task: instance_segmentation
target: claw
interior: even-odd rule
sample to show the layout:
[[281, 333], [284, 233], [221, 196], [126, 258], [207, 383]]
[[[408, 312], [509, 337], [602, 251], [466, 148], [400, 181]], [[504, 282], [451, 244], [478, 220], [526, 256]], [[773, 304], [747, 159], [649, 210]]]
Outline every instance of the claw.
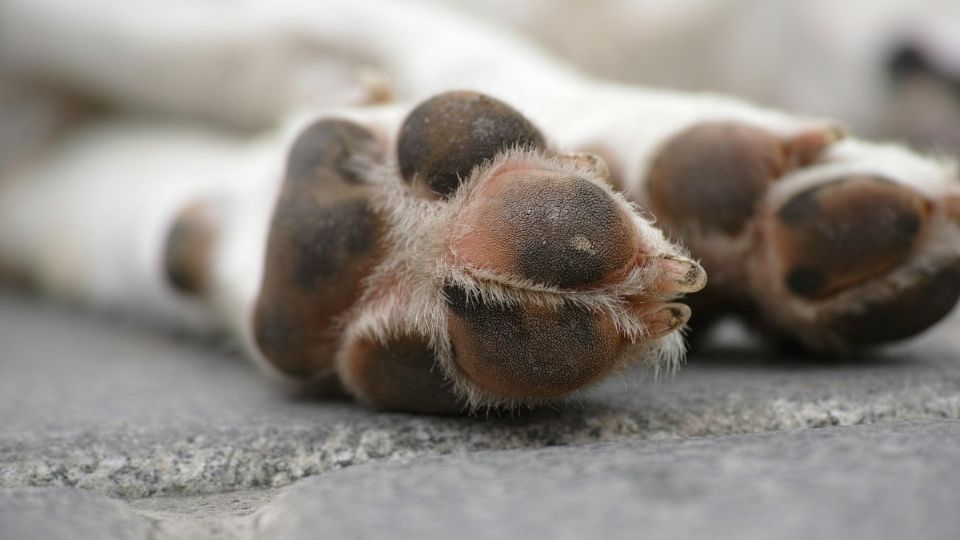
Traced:
[[688, 306], [678, 303], [664, 304], [655, 310], [643, 315], [642, 320], [646, 326], [647, 332], [646, 339], [654, 339], [662, 337], [679, 329], [685, 325], [691, 316], [691, 310]]
[[661, 286], [664, 290], [677, 293], [692, 293], [703, 289], [707, 283], [707, 275], [702, 266], [692, 259], [676, 255], [665, 255], [657, 259], [655, 263], [661, 268]]

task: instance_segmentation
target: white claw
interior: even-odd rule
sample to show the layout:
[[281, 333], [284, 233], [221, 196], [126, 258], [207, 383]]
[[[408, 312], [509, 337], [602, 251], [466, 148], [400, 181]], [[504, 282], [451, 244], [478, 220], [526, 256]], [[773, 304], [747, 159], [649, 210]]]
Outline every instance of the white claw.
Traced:
[[680, 293], [690, 293], [698, 291], [704, 288], [707, 282], [707, 274], [701, 265], [692, 259], [676, 255], [664, 255], [655, 261], [661, 270], [661, 286], [667, 290]]

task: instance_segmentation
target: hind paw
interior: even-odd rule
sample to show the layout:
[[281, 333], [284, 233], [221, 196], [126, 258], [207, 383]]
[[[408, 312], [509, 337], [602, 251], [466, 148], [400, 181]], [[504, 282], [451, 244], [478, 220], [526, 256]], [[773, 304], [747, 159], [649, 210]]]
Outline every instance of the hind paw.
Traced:
[[674, 137], [662, 149], [650, 170], [647, 186], [651, 209], [664, 225], [701, 257], [712, 278], [708, 294], [726, 299], [719, 309], [735, 304], [761, 326], [818, 350], [838, 351], [901, 339], [922, 332], [949, 312], [960, 296], [960, 226], [955, 205], [960, 187], [945, 167], [896, 147], [841, 140], [833, 128], [810, 129], [785, 137], [743, 123], [700, 124]]

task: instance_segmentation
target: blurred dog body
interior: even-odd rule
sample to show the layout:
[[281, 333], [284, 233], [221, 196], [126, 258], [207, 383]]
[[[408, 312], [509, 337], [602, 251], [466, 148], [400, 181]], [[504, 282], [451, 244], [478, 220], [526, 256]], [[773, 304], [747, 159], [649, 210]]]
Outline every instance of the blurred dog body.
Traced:
[[827, 0], [792, 2], [788, 0], [603, 0], [584, 2], [576, 0], [513, 2], [505, 0], [458, 0], [459, 6], [530, 35], [556, 54], [594, 76], [657, 87], [731, 94], [795, 112], [836, 118], [865, 136], [905, 139], [923, 146], [956, 154], [960, 148], [960, 3], [950, 0], [854, 0], [837, 3]]
[[[53, 0], [4, 0], [0, 5], [0, 62], [7, 81], [32, 91], [38, 83], [53, 90], [49, 107], [39, 104], [38, 122], [54, 131], [51, 137], [36, 136], [41, 151], [7, 166], [0, 190], [0, 264], [7, 274], [20, 274], [50, 293], [100, 307], [158, 318], [196, 329], [227, 326], [250, 344], [250, 314], [261, 282], [266, 230], [290, 141], [306, 122], [322, 116], [347, 117], [370, 127], [389, 143], [401, 114], [415, 101], [449, 88], [469, 88], [492, 94], [526, 113], [560, 151], [587, 150], [604, 154], [622, 189], [643, 204], [645, 179], [657, 151], [675, 134], [696, 124], [714, 121], [743, 121], [786, 139], [834, 129], [829, 121], [794, 116], [711, 95], [689, 95], [596, 81], [550, 57], [518, 36], [433, 5], [365, 0], [337, 1], [317, 5], [299, 1], [239, 4], [164, 2], [149, 6], [113, 0], [63, 5]], [[819, 172], [776, 195], [783, 200], [829, 175], [868, 173], [890, 177], [933, 199], [956, 191], [952, 166], [893, 147], [846, 140], [830, 148]], [[163, 273], [163, 246], [179, 211], [201, 200], [217, 217], [220, 239], [212, 257], [212, 287], [202, 302], [176, 293]], [[919, 251], [908, 269], [926, 268], [947, 255], [943, 243]], [[63, 103], [95, 102], [96, 119], [72, 122], [73, 109]], [[745, 64], [727, 76], [751, 70]]]

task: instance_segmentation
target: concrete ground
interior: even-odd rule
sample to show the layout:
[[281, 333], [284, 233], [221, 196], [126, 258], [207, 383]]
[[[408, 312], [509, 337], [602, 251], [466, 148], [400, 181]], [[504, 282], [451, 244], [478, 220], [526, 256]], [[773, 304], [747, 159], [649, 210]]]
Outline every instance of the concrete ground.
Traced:
[[784, 357], [734, 339], [722, 350], [690, 357], [687, 367], [672, 379], [657, 381], [639, 371], [606, 383], [566, 406], [503, 417], [461, 418], [374, 412], [344, 400], [324, 400], [265, 378], [222, 344], [202, 344], [113, 319], [96, 317], [7, 295], [0, 297], [0, 538], [422, 538], [585, 537], [638, 538], [960, 538], [960, 318], [956, 317], [921, 338], [874, 355], [842, 362], [800, 356]]

